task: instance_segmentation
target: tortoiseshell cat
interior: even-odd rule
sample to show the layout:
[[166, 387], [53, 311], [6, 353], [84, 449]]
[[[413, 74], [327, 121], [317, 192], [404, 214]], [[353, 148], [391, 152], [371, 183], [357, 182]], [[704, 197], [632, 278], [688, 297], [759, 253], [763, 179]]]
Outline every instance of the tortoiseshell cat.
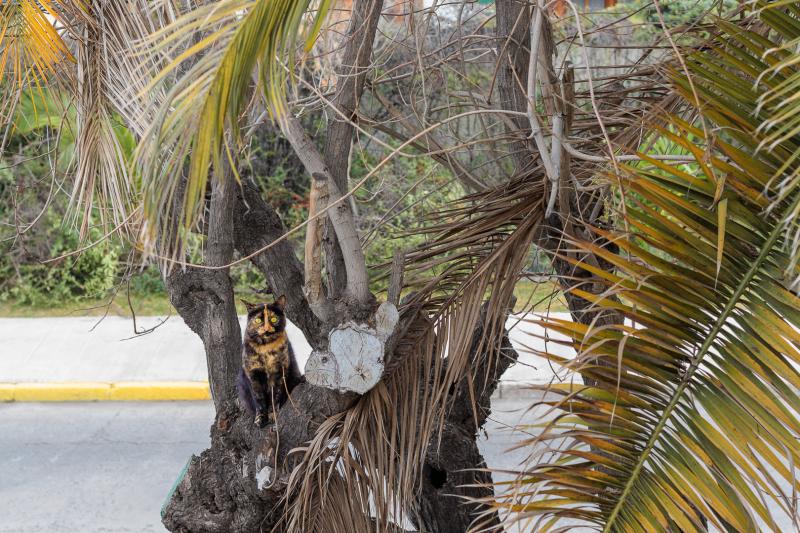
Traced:
[[237, 382], [240, 399], [246, 408], [255, 415], [255, 423], [260, 427], [265, 427], [269, 421], [275, 417], [275, 411], [284, 404], [293, 388], [303, 380], [285, 330], [286, 322], [284, 311], [286, 297], [282, 295], [271, 304], [254, 304], [244, 301], [248, 314], [243, 346], [242, 365]]

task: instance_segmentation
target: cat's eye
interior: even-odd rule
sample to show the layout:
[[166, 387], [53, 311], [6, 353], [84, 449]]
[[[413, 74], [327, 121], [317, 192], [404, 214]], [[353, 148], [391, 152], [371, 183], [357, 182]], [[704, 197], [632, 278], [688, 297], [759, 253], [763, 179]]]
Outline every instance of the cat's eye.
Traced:
[[278, 321], [278, 317], [274, 316], [273, 315], [270, 319], [270, 321], [272, 324], [276, 324]]
[[252, 321], [256, 324], [261, 324], [262, 320], [260, 318], [256, 318]]

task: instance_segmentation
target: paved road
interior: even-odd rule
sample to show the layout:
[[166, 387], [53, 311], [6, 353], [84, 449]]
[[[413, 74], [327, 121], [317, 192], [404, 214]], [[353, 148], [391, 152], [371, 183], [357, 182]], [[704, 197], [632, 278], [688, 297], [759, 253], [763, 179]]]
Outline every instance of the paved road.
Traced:
[[167, 403], [124, 403], [0, 404], [0, 533], [77, 532], [147, 532], [164, 531], [159, 514], [161, 503], [188, 457], [207, 446], [209, 425], [214, 415], [211, 402], [173, 402]]
[[[189, 456], [206, 448], [213, 412], [211, 402], [104, 403], [25, 404], [21, 403], [0, 404], [0, 533], [40, 533], [149, 532], [164, 531], [159, 513], [164, 498]], [[493, 419], [486, 425], [490, 439], [481, 438], [480, 444], [490, 467], [513, 468], [525, 455], [525, 451], [505, 452], [520, 437], [506, 428], [520, 420], [521, 410], [529, 404], [527, 400], [505, 398], [494, 402]]]
[[[163, 532], [159, 512], [165, 496], [190, 455], [202, 451], [208, 444], [208, 431], [213, 415], [211, 402], [120, 403], [97, 403], [26, 404], [22, 403], [0, 404], [0, 533], [94, 533]], [[479, 444], [489, 467], [496, 469], [516, 469], [530, 449], [508, 450], [526, 436], [509, 428], [520, 422], [541, 422], [542, 408], [526, 411], [533, 399], [518, 398], [493, 399], [493, 413], [486, 427], [488, 438], [480, 437]], [[797, 531], [789, 517], [778, 514], [777, 519], [782, 532]], [[508, 529], [509, 533], [523, 530], [517, 526]], [[495, 474], [495, 481], [509, 478]]]

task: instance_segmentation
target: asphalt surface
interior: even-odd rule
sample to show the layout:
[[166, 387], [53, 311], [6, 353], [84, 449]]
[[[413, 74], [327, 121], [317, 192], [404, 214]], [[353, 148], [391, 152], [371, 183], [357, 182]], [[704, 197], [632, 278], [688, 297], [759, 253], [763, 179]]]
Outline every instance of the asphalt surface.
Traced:
[[[79, 533], [108, 532], [165, 532], [160, 522], [160, 509], [165, 497], [191, 454], [201, 452], [208, 444], [208, 429], [214, 416], [211, 402], [104, 402], [100, 403], [16, 403], [0, 404], [0, 533], [74, 532]], [[488, 439], [482, 436], [479, 442], [490, 468], [514, 468], [527, 455], [525, 450], [506, 451], [524, 435], [507, 429], [519, 421], [523, 411], [530, 403], [527, 399], [495, 399], [492, 417], [487, 425]]]
[[81, 532], [147, 532], [166, 531], [160, 522], [160, 507], [166, 495], [191, 454], [201, 452], [209, 442], [208, 429], [214, 414], [211, 402], [187, 402], [143, 403], [106, 402], [102, 403], [63, 403], [53, 404], [19, 403], [0, 404], [0, 533]]
[[[190, 456], [203, 450], [208, 444], [208, 429], [214, 416], [211, 402], [102, 402], [98, 403], [59, 403], [53, 404], [19, 403], [0, 404], [0, 533], [92, 533], [165, 532], [160, 522], [160, 509], [168, 492]], [[534, 436], [535, 428], [519, 428], [519, 424], [542, 423], [545, 407], [528, 410], [535, 398], [518, 396], [514, 398], [493, 398], [492, 414], [478, 443], [490, 469], [515, 470], [532, 450], [528, 447], [511, 449], [522, 440]], [[799, 531], [790, 517], [776, 513], [780, 532]], [[518, 533], [527, 529], [520, 524], [506, 524], [508, 533]], [[495, 483], [513, 476], [495, 472]], [[584, 531], [573, 527], [569, 533]]]

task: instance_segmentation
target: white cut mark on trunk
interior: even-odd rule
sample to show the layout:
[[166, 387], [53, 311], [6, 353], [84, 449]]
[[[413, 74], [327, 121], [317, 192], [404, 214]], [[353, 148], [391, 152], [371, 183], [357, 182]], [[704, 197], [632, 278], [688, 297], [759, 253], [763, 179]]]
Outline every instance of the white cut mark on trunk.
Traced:
[[258, 490], [261, 490], [271, 482], [272, 468], [268, 464], [267, 458], [260, 453], [256, 458], [255, 464], [257, 472], [255, 476]]
[[374, 317], [374, 326], [349, 322], [342, 324], [331, 331], [329, 335], [329, 345], [327, 350], [313, 350], [305, 368], [305, 377], [309, 383], [342, 392], [348, 391], [363, 394], [373, 388], [382, 378], [384, 366], [385, 343], [392, 333], [399, 319], [398, 309], [392, 304], [386, 301], [377, 310]]

